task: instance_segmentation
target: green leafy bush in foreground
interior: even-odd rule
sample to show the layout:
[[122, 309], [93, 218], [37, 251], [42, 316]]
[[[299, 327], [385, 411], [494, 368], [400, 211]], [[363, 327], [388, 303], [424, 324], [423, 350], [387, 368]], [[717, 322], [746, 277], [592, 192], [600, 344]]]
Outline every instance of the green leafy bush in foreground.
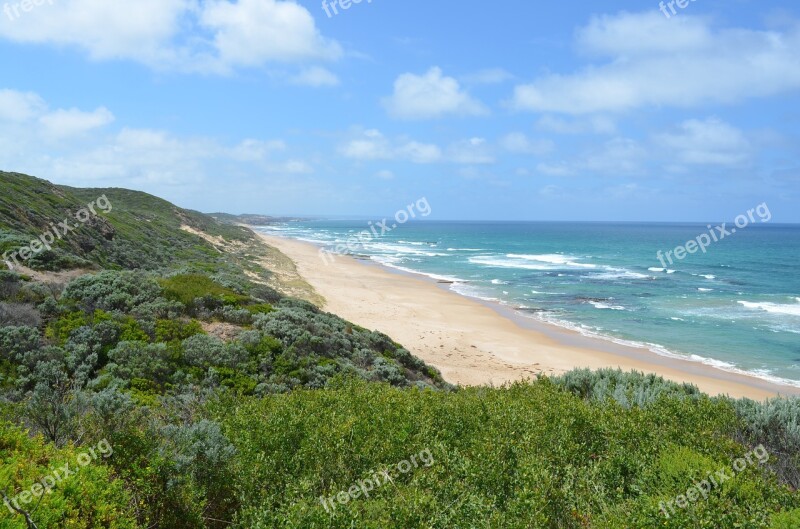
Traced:
[[[99, 461], [93, 461], [82, 467], [77, 461], [84, 450], [73, 448], [57, 449], [52, 445], [45, 443], [41, 437], [29, 438], [28, 433], [7, 423], [0, 422], [0, 502], [6, 498], [16, 502], [16, 506], [30, 513], [40, 529], [51, 528], [90, 529], [100, 528], [115, 529], [136, 529], [136, 520], [128, 514], [130, 498], [122, 482], [113, 478], [109, 467]], [[0, 526], [4, 529], [28, 529], [24, 516], [17, 513], [12, 513], [7, 504], [0, 505]], [[40, 499], [31, 495], [24, 498], [29, 502], [25, 504], [20, 498], [20, 494], [29, 494], [33, 486], [44, 479], [45, 484], [49, 484], [48, 476], [56, 485]], [[71, 475], [61, 472], [66, 464]], [[45, 489], [41, 486], [34, 491], [39, 495]], [[56, 482], [62, 473], [66, 476]]]
[[[644, 408], [584, 400], [545, 380], [498, 389], [470, 388], [452, 392], [405, 390], [357, 382], [322, 391], [298, 391], [288, 395], [234, 402], [224, 399], [213, 408], [237, 451], [234, 470], [241, 506], [236, 517], [236, 528], [462, 528], [473, 527], [532, 528], [769, 528], [774, 513], [800, 508], [800, 498], [779, 482], [768, 466], [751, 466], [701, 500], [667, 518], [659, 509], [659, 503], [672, 500], [709, 472], [728, 467], [748, 450], [729, 437], [740, 425], [734, 409], [727, 401], [700, 396], [695, 399], [659, 398]], [[394, 482], [327, 512], [319, 497], [329, 497], [428, 448], [436, 462], [395, 478]]]

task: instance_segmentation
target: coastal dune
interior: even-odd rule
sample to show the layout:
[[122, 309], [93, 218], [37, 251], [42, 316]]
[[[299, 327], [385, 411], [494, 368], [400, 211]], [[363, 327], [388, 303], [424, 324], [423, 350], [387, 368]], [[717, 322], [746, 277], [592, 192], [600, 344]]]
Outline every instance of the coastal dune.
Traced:
[[294, 261], [298, 272], [325, 300], [322, 308], [364, 327], [384, 333], [401, 343], [415, 355], [439, 369], [447, 381], [464, 385], [499, 385], [544, 374], [557, 375], [575, 368], [617, 368], [654, 373], [677, 382], [691, 382], [710, 395], [724, 394], [761, 400], [779, 395], [800, 395], [800, 388], [775, 384], [750, 376], [724, 371], [699, 363], [660, 356], [646, 349], [625, 346], [517, 316], [510, 309], [492, 305], [457, 294], [431, 279], [397, 271], [369, 262], [346, 256], [336, 256], [334, 261], [321, 259], [318, 247], [306, 242], [259, 233], [264, 240]]

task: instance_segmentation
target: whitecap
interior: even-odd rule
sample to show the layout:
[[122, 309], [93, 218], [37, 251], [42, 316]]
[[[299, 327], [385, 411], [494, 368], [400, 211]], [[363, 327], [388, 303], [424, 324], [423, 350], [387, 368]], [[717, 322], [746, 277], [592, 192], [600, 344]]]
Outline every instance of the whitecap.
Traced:
[[774, 314], [781, 314], [795, 316], [800, 316], [800, 303], [796, 304], [780, 304], [768, 302], [751, 302], [738, 300], [737, 303], [750, 310], [759, 310]]
[[594, 306], [595, 308], [600, 309], [616, 310], [620, 311], [622, 310], [626, 310], [626, 308], [622, 306], [616, 305], [609, 305], [602, 302], [589, 300], [588, 303]]
[[588, 268], [597, 268], [597, 265], [585, 263], [579, 263], [575, 261], [578, 258], [557, 254], [507, 254], [506, 257], [514, 259], [519, 259], [529, 261], [533, 261], [542, 262], [554, 265], [563, 265], [571, 267]]

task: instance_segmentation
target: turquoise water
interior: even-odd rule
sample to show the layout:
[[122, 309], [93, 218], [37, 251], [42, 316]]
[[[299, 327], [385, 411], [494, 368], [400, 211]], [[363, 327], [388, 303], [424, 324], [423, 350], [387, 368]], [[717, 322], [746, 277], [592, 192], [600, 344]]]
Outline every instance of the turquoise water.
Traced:
[[[656, 251], [666, 252], [708, 231], [707, 224], [459, 222], [414, 221], [353, 247], [351, 253], [363, 255], [385, 265], [455, 282], [449, 287], [461, 294], [498, 302], [520, 309], [524, 315], [626, 343], [646, 344], [660, 354], [684, 357], [733, 371], [744, 371], [766, 379], [800, 384], [800, 226], [756, 223], [709, 246], [706, 253], [697, 252], [664, 267], [656, 257]], [[367, 221], [307, 221], [286, 223], [264, 228], [265, 232], [305, 240], [331, 248], [369, 227]]]

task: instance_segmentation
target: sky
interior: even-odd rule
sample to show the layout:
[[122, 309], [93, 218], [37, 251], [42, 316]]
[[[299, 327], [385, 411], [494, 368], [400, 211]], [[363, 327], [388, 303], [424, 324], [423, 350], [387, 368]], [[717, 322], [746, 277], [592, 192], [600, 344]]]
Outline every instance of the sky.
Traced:
[[197, 211], [285, 215], [369, 216], [390, 214], [423, 197], [432, 205], [430, 219], [493, 220], [724, 221], [766, 202], [776, 222], [800, 223], [800, 8], [795, 0], [679, 0], [675, 2], [603, 0], [558, 2], [417, 0], [310, 1], [268, 0], [0, 0], [0, 170], [26, 173], [61, 184], [83, 187], [122, 187], [146, 191]]

